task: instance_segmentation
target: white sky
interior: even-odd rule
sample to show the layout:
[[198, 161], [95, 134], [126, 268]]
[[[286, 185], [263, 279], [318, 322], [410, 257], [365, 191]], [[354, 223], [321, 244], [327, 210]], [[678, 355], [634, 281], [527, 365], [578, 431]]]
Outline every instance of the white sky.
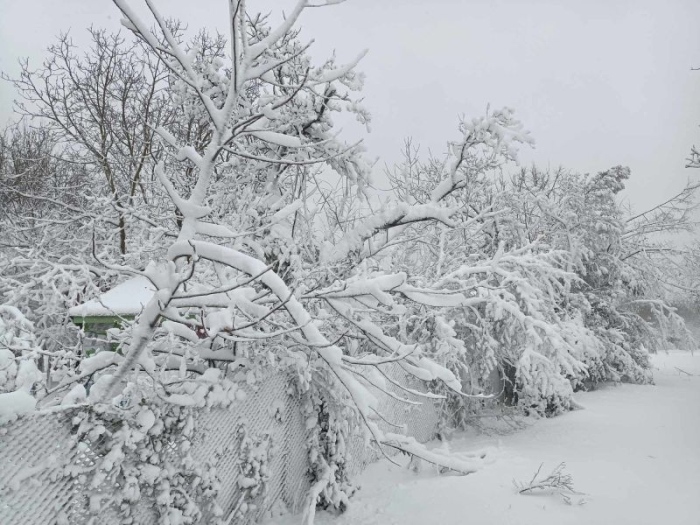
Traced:
[[[700, 1], [696, 0], [419, 0], [349, 0], [339, 6], [308, 10], [302, 17], [303, 39], [315, 38], [314, 55], [322, 58], [336, 48], [340, 61], [349, 60], [366, 47], [371, 51], [359, 66], [366, 73], [365, 104], [373, 114], [372, 133], [365, 137], [370, 156], [382, 158], [379, 167], [397, 160], [405, 137], [412, 136], [425, 152], [443, 153], [446, 140], [456, 138], [457, 115], [474, 116], [483, 113], [487, 104], [513, 107], [538, 142], [535, 150], [522, 152], [522, 161], [554, 167], [560, 164], [577, 171], [599, 171], [618, 164], [629, 165], [633, 173], [627, 194], [636, 209], [645, 208], [681, 189], [688, 178], [700, 178], [700, 171], [683, 168], [691, 145], [700, 143], [700, 72], [691, 72], [690, 67], [700, 67]], [[16, 58], [26, 56], [37, 66], [58, 33], [69, 29], [77, 43], [86, 41], [86, 26], [118, 28], [117, 9], [107, 0], [0, 0], [0, 71], [17, 74]], [[189, 20], [190, 28], [215, 27], [226, 17], [226, 0], [155, 0], [163, 13]], [[14, 94], [10, 85], [0, 82], [0, 123], [9, 118]], [[278, 11], [294, 4], [288, 0], [248, 1], [249, 10]], [[348, 132], [353, 137], [360, 131], [349, 127]]]

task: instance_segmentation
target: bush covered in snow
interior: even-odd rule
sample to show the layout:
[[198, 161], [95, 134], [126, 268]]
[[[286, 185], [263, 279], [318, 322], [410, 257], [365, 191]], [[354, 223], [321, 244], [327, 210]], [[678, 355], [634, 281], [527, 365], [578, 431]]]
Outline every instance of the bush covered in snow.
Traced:
[[32, 323], [15, 307], [0, 304], [0, 425], [14, 420], [17, 416], [34, 410], [37, 402], [37, 397], [41, 398], [45, 391], [44, 376], [38, 369], [37, 364], [40, 359], [39, 349], [36, 344]]

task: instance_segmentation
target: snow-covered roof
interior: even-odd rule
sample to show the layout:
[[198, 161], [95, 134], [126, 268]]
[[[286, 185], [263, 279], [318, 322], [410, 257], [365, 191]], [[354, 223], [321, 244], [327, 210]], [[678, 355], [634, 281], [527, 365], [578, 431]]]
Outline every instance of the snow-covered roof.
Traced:
[[142, 276], [137, 276], [116, 286], [99, 297], [82, 304], [70, 308], [68, 312], [71, 317], [105, 316], [122, 315], [138, 315], [155, 293], [155, 288], [149, 280]]

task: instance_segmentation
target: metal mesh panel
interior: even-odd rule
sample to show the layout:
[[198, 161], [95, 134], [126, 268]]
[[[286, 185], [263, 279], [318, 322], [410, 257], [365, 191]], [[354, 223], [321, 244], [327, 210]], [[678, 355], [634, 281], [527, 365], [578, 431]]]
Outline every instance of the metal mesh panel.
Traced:
[[[272, 372], [250, 385], [242, 385], [248, 397], [229, 408], [205, 410], [197, 412], [191, 454], [196, 461], [214, 465], [221, 485], [217, 501], [230, 523], [254, 523], [275, 510], [299, 511], [309, 488], [305, 422], [302, 416], [300, 402], [289, 375]], [[101, 525], [117, 525], [120, 521], [117, 509], [109, 506], [110, 494], [119, 488], [103, 484], [98, 487], [89, 487], [90, 477], [80, 474], [99, 461], [99, 441], [78, 446], [73, 421], [83, 408], [74, 408], [58, 412], [28, 416], [0, 428], [0, 524], [7, 525], [88, 524], [98, 518]], [[375, 389], [373, 393], [379, 398], [382, 412], [387, 420], [407, 426], [403, 431], [381, 421], [382, 430], [412, 435], [422, 442], [434, 437], [439, 411], [437, 403], [402, 391], [391, 385], [391, 390], [405, 398], [423, 402], [420, 406], [406, 405]], [[268, 464], [269, 476], [265, 490], [252, 501], [256, 508], [244, 514], [244, 520], [235, 514], [243, 493], [238, 484], [244, 459], [241, 448], [243, 434], [256, 442], [269, 441], [270, 458]], [[375, 447], [369, 447], [361, 436], [354, 436], [348, 444], [348, 473], [355, 475], [380, 456]], [[144, 497], [133, 510], [134, 523], [146, 525], [158, 523], [156, 506]], [[411, 378], [398, 366], [391, 366], [386, 371], [394, 380], [416, 390], [426, 391], [421, 382]], [[200, 523], [208, 523], [210, 516], [204, 516]], [[174, 443], [172, 454], [178, 453]]]
[[[84, 523], [90, 516], [90, 511], [88, 495], [109, 497], [110, 487], [104, 484], [92, 490], [88, 486], [86, 477], [80, 475], [81, 471], [92, 465], [98, 458], [90, 448], [75, 448], [76, 439], [72, 432], [72, 421], [79, 408], [43, 415], [36, 415], [20, 420], [15, 424], [0, 428], [0, 473], [0, 523], [15, 524]], [[106, 511], [106, 518], [116, 517], [115, 512]]]
[[[106, 525], [120, 523], [117, 510], [104, 505], [115, 488], [103, 485], [96, 488], [88, 487], [89, 477], [80, 475], [80, 469], [91, 466], [100, 459], [95, 450], [100, 448], [87, 444], [77, 449], [72, 420], [81, 409], [77, 408], [54, 413], [29, 416], [0, 428], [0, 523], [7, 525], [81, 524], [90, 522], [98, 512], [89, 502], [100, 503], [99, 521]], [[196, 461], [215, 465], [221, 488], [217, 501], [224, 511], [224, 516], [230, 516], [241, 500], [242, 492], [238, 485], [240, 474], [242, 428], [253, 441], [269, 437], [271, 455], [268, 467], [270, 474], [265, 491], [252, 501], [257, 509], [245, 514], [244, 523], [254, 523], [273, 507], [282, 506], [291, 511], [297, 511], [309, 486], [307, 471], [306, 432], [297, 395], [293, 395], [289, 375], [272, 373], [250, 385], [244, 385], [246, 400], [226, 409], [203, 410], [197, 414], [191, 454]], [[146, 525], [159, 522], [153, 503], [143, 498], [132, 514], [136, 523]], [[207, 523], [206, 515], [202, 522]]]
[[249, 513], [248, 520], [252, 524], [275, 505], [283, 504], [289, 511], [297, 511], [309, 484], [306, 473], [307, 469], [306, 434], [299, 401], [293, 391], [290, 376], [274, 372], [246, 387], [248, 398], [230, 409], [218, 409], [200, 413], [197, 422], [197, 437], [193, 443], [193, 457], [202, 461], [213, 461], [221, 484], [218, 501], [226, 517], [231, 516], [240, 502], [242, 493], [238, 486], [241, 456], [241, 430], [256, 441], [269, 436], [271, 455], [268, 467], [271, 474], [264, 493], [251, 501], [258, 509]]
[[[371, 385], [366, 385], [379, 402], [379, 411], [388, 422], [382, 421], [377, 422], [382, 431], [412, 436], [419, 442], [424, 443], [435, 438], [437, 432], [441, 406], [441, 401], [428, 398], [408, 392], [390, 382], [386, 382], [387, 390], [404, 399], [421, 404], [413, 405], [396, 399]], [[349, 459], [346, 464], [347, 473], [352, 477], [362, 472], [367, 465], [382, 457], [382, 453], [374, 446], [369, 445], [364, 436], [354, 435], [350, 441], [348, 453]], [[407, 373], [401, 366], [395, 363], [383, 365], [383, 370], [387, 377], [406, 388], [419, 392], [426, 393], [428, 389], [426, 384]], [[389, 456], [396, 454], [397, 450], [385, 447], [383, 452]], [[394, 424], [404, 427], [398, 429]]]

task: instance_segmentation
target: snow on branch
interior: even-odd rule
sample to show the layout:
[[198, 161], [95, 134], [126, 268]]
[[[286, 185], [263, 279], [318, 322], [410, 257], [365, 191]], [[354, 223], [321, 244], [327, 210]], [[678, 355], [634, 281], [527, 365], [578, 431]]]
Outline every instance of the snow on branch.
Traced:
[[456, 226], [451, 218], [458, 210], [454, 208], [448, 208], [430, 204], [422, 205], [410, 205], [402, 202], [392, 208], [379, 213], [367, 219], [345, 235], [341, 241], [324, 251], [323, 262], [328, 263], [333, 263], [343, 259], [353, 252], [361, 250], [365, 242], [380, 232], [419, 222], [436, 221], [449, 226]]
[[341, 67], [321, 72], [312, 78], [312, 84], [317, 84], [328, 83], [340, 79], [352, 71], [367, 54], [368, 50], [364, 50], [353, 60], [347, 64]]
[[[468, 122], [462, 121], [460, 127], [463, 137], [461, 142], [449, 144], [453, 158], [447, 175], [432, 191], [430, 204], [417, 204], [399, 203], [366, 219], [343, 236], [341, 240], [324, 252], [324, 261], [330, 263], [340, 261], [353, 252], [360, 252], [367, 241], [374, 238], [379, 232], [384, 232], [384, 237], [377, 239], [373, 246], [363, 253], [363, 258], [376, 253], [404, 231], [409, 224], [436, 221], [450, 228], [457, 227], [453, 217], [461, 209], [440, 204], [449, 195], [465, 187], [468, 179], [498, 166], [503, 161], [515, 161], [517, 157], [516, 145], [520, 143], [535, 144], [528, 132], [524, 130], [522, 123], [515, 119], [511, 109], [505, 108]], [[489, 211], [485, 209], [482, 213], [485, 218]]]
[[461, 171], [470, 155], [476, 153], [477, 148], [482, 147], [485, 151], [484, 155], [485, 159], [480, 162], [480, 169], [489, 167], [493, 161], [502, 155], [508, 160], [513, 161], [517, 160], [517, 151], [516, 147], [518, 143], [534, 145], [534, 141], [524, 128], [521, 122], [513, 117], [514, 111], [509, 108], [503, 108], [492, 113], [488, 112], [485, 117], [475, 118], [468, 122], [463, 120], [460, 124], [460, 130], [463, 134], [462, 141], [450, 144], [453, 157], [447, 176], [433, 191], [431, 197], [432, 202], [440, 202], [449, 194], [460, 189], [466, 184], [469, 173]]

